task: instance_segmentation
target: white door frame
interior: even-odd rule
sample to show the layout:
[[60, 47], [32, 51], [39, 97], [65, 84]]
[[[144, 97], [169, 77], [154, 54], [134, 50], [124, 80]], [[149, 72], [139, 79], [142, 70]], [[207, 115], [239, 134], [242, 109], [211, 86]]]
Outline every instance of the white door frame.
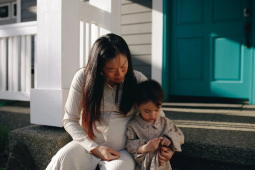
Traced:
[[152, 69], [151, 78], [155, 80], [162, 84], [162, 68], [163, 60], [162, 62], [163, 56], [163, 0], [152, 0], [152, 59], [151, 71]]

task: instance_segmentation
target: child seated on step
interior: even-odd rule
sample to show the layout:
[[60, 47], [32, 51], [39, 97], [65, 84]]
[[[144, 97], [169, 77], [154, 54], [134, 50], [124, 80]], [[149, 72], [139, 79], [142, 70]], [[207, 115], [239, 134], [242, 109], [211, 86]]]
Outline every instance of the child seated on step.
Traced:
[[174, 151], [181, 152], [181, 146], [184, 142], [184, 136], [178, 127], [174, 125], [172, 121], [165, 117], [160, 116], [162, 103], [164, 98], [164, 93], [159, 83], [153, 80], [147, 80], [137, 85], [136, 93], [135, 106], [139, 110], [139, 114], [128, 123], [126, 134], [127, 136], [127, 143], [126, 147], [128, 152], [133, 156], [136, 162], [136, 170], [171, 170], [170, 161], [164, 162], [159, 162], [158, 155], [162, 146], [168, 146]]

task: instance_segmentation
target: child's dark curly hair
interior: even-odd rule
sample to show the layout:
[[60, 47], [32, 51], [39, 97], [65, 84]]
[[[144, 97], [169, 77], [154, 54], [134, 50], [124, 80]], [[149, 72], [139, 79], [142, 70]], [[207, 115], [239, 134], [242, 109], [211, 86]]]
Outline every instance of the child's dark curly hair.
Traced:
[[146, 81], [139, 83], [136, 88], [135, 95], [136, 96], [135, 101], [138, 106], [141, 104], [151, 101], [158, 107], [162, 104], [164, 97], [164, 93], [162, 88], [160, 84], [154, 80], [146, 80]]

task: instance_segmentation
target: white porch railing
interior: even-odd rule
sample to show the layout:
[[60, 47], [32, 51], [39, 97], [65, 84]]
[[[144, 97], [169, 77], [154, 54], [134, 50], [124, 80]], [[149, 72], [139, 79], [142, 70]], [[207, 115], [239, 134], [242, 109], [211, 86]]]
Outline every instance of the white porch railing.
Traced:
[[79, 8], [80, 28], [80, 68], [86, 66], [88, 60], [89, 52], [90, 49], [94, 43], [96, 39], [100, 36], [111, 32], [111, 13], [108, 12], [98, 8], [91, 5], [87, 2], [79, 1]]
[[[32, 55], [35, 60], [36, 49], [37, 25], [37, 21], [33, 22], [29, 22], [0, 26], [0, 99], [30, 101], [30, 91], [31, 87], [36, 87], [36, 80], [32, 82], [32, 70], [34, 66], [32, 62]], [[34, 43], [31, 42], [34, 38]]]

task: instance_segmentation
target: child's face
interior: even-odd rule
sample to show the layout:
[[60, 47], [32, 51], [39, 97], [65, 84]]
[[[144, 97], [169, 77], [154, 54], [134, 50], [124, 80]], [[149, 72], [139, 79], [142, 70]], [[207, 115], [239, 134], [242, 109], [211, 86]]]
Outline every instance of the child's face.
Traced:
[[139, 105], [138, 107], [136, 103], [136, 106], [138, 110], [139, 108], [142, 118], [143, 116], [143, 119], [150, 122], [154, 122], [156, 118], [160, 115], [160, 112], [161, 106], [157, 107], [152, 101], [150, 101]]

